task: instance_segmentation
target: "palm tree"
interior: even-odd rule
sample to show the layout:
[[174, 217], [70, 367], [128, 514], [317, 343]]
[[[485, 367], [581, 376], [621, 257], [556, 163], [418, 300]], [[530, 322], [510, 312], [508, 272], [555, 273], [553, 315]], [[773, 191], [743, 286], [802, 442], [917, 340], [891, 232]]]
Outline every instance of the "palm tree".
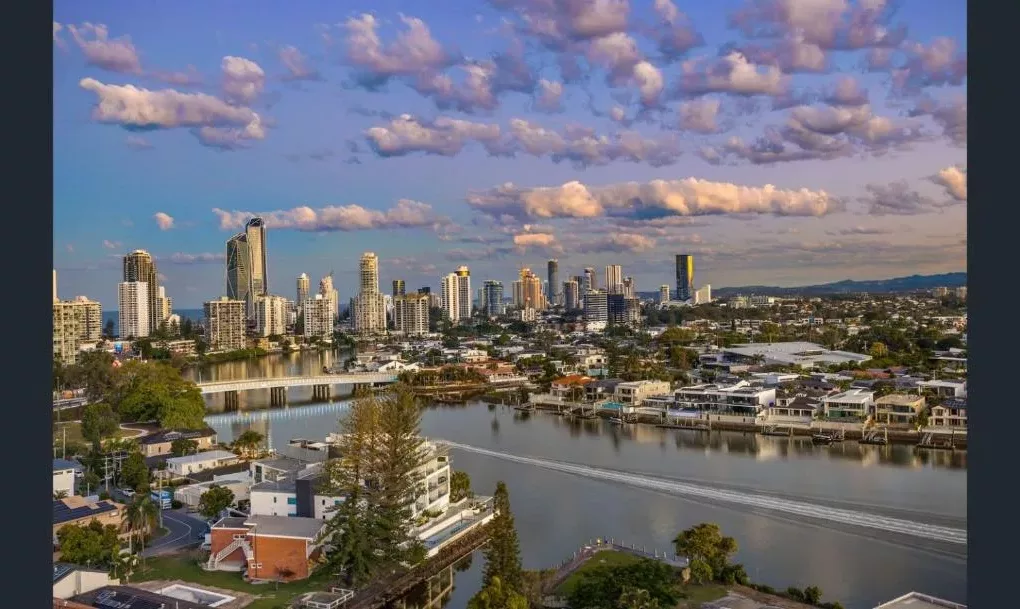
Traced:
[[147, 495], [140, 495], [126, 508], [126, 515], [127, 525], [131, 534], [132, 540], [136, 533], [144, 531], [150, 531], [158, 524], [159, 518], [159, 506]]
[[133, 554], [119, 554], [114, 560], [113, 568], [115, 577], [119, 575], [122, 577], [124, 582], [127, 583], [130, 576], [138, 566], [138, 556]]
[[68, 494], [66, 490], [61, 490], [57, 491], [53, 491], [53, 499], [56, 500], [67, 498]]

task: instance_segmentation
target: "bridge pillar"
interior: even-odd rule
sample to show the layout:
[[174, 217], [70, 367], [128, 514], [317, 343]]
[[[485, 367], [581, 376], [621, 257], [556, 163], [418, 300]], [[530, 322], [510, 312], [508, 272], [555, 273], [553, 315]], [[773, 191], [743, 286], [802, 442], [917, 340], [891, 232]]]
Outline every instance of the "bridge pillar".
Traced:
[[287, 404], [287, 387], [275, 387], [271, 389], [271, 396], [270, 406], [282, 406]]
[[224, 398], [225, 410], [230, 411], [235, 411], [239, 409], [239, 393], [236, 391], [229, 391], [224, 393]]
[[331, 395], [331, 389], [330, 385], [313, 385], [313, 399], [318, 400], [329, 400]]

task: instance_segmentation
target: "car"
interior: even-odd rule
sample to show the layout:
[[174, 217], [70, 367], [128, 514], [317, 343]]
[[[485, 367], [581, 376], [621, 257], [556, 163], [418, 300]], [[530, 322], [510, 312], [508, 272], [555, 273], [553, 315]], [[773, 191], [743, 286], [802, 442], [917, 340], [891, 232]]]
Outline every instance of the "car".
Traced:
[[136, 492], [130, 489], [120, 489], [121, 494], [122, 494], [126, 497], [130, 498], [134, 496]]

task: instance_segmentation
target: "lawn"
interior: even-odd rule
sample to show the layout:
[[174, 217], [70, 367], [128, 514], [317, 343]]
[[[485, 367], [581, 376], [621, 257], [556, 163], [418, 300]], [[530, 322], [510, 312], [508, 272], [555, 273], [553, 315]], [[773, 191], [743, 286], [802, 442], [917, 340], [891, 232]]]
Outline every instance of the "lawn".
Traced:
[[578, 569], [573, 573], [556, 589], [555, 593], [560, 596], [568, 596], [573, 588], [584, 572], [600, 566], [604, 566], [617, 567], [632, 564], [641, 560], [632, 554], [610, 550], [605, 550], [598, 553], [586, 562]]
[[260, 596], [245, 609], [282, 609], [288, 607], [299, 595], [316, 590], [323, 590], [329, 588], [329, 577], [322, 574], [316, 574], [306, 580], [280, 584], [278, 592], [274, 583], [250, 584], [244, 581], [240, 573], [232, 572], [204, 571], [198, 564], [199, 557], [195, 554], [185, 556], [150, 558], [145, 560], [145, 567], [141, 568], [131, 577], [131, 581], [174, 580], [237, 591]]
[[[60, 446], [64, 440], [64, 434], [66, 429], [66, 440], [68, 445], [81, 444], [88, 444], [89, 442], [82, 436], [81, 429], [81, 424], [78, 420], [77, 421], [61, 422], [56, 423], [56, 430], [54, 433], [54, 444]], [[136, 435], [137, 431], [126, 430], [118, 428], [112, 437], [118, 438]]]
[[711, 583], [705, 584], [691, 584], [683, 586], [682, 591], [686, 597], [681, 603], [692, 609], [699, 607], [704, 603], [717, 600], [727, 595], [727, 587], [720, 585]]

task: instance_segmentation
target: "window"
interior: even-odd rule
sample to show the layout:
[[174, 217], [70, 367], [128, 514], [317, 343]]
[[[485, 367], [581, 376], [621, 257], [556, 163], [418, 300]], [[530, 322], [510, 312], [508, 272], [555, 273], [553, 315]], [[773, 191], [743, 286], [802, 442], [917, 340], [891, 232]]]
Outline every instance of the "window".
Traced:
[[296, 505], [296, 497], [288, 497], [287, 500], [287, 504], [290, 505]]
[[277, 503], [277, 497], [275, 496], [273, 496], [273, 502], [274, 504]]

